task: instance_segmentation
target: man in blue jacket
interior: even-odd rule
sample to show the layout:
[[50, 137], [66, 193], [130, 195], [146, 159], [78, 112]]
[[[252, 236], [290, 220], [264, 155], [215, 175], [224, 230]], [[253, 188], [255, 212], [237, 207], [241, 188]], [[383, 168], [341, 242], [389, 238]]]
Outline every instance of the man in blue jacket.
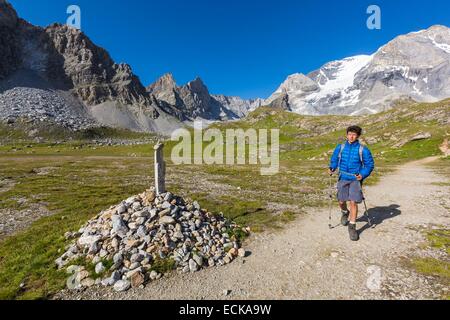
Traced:
[[[338, 199], [342, 214], [341, 222], [344, 227], [348, 225], [350, 238], [353, 241], [359, 241], [359, 236], [356, 227], [356, 222], [358, 214], [358, 205], [363, 201], [362, 184], [365, 179], [369, 177], [374, 169], [374, 161], [371, 152], [367, 147], [360, 144], [359, 139], [362, 133], [362, 129], [357, 126], [352, 126], [347, 129], [347, 141], [343, 144], [336, 147], [330, 161], [329, 170], [330, 176], [339, 168], [338, 195]], [[348, 209], [347, 202], [350, 201], [350, 212]]]

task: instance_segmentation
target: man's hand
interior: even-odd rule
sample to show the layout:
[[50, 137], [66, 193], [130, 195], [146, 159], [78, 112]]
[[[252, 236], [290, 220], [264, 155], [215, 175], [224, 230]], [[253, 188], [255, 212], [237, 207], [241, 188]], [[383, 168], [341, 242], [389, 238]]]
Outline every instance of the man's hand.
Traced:
[[329, 175], [332, 176], [334, 173], [334, 169], [333, 171], [330, 167], [328, 170]]
[[361, 174], [357, 174], [359, 175], [356, 175], [357, 180], [359, 181], [363, 180], [363, 178]]

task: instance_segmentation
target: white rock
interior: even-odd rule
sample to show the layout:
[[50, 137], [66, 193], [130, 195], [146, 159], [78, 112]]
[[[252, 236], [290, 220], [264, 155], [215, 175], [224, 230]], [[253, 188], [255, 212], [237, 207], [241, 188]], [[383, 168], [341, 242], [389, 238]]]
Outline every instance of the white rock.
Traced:
[[153, 270], [151, 271], [149, 276], [151, 280], [153, 280], [157, 279], [158, 275], [159, 274], [155, 271]]
[[176, 221], [171, 217], [169, 216], [165, 216], [159, 219], [159, 223], [164, 225], [169, 224], [174, 224]]
[[76, 290], [81, 288], [80, 280], [79, 282], [77, 279], [76, 274], [74, 274], [68, 278], [66, 282], [66, 285], [69, 290]]
[[78, 245], [84, 247], [90, 247], [95, 243], [101, 239], [101, 236], [99, 235], [90, 235], [86, 236], [83, 236], [78, 239]]
[[191, 272], [195, 272], [198, 271], [199, 266], [198, 265], [193, 259], [190, 259], [189, 262], [189, 269]]
[[123, 204], [119, 205], [117, 208], [117, 212], [119, 215], [125, 213], [127, 211], [127, 207]]
[[76, 265], [72, 265], [68, 267], [66, 271], [69, 274], [73, 274], [78, 272], [83, 268], [80, 266]]
[[105, 270], [105, 268], [102, 262], [98, 262], [100, 263], [96, 264], [95, 269], [96, 274], [100, 274], [104, 272]]
[[114, 290], [118, 292], [121, 292], [126, 291], [130, 288], [131, 284], [129, 281], [125, 280], [118, 280], [114, 285]]
[[196, 254], [194, 254], [192, 258], [197, 264], [200, 268], [203, 264], [203, 258], [200, 256]]
[[134, 203], [135, 201], [136, 203], [137, 197], [133, 196], [134, 197], [131, 197], [126, 200], [125, 201], [126, 204], [130, 205]]

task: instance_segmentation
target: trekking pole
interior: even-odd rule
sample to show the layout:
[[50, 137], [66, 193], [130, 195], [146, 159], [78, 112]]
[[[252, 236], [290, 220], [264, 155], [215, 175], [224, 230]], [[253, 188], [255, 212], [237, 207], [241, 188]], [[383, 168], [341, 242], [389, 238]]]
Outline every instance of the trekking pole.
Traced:
[[332, 213], [333, 195], [333, 191], [332, 178], [333, 174], [330, 174], [329, 177], [329, 187], [330, 191], [329, 196], [330, 201], [329, 202], [329, 222], [328, 226], [330, 230], [335, 228], [339, 226], [339, 224], [334, 226], [332, 224]]
[[329, 174], [329, 199], [330, 197], [329, 206], [329, 223], [328, 225], [330, 230], [333, 229], [331, 222], [332, 220], [332, 202], [333, 198], [332, 191], [332, 174]]
[[[373, 228], [374, 226], [371, 221], [368, 211], [367, 204], [366, 205], [366, 200], [364, 192], [362, 190], [363, 196], [363, 201], [365, 209], [365, 213], [364, 214], [367, 219], [369, 226], [369, 227]], [[361, 185], [361, 190], [362, 188], [362, 183]]]

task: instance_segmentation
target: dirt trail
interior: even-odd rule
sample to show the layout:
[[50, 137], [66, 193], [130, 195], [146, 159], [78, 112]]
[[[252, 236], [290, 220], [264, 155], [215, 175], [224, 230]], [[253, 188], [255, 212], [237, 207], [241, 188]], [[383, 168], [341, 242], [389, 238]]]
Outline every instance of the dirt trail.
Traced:
[[[347, 229], [343, 227], [328, 230], [328, 209], [321, 209], [317, 212], [310, 210], [308, 215], [303, 216], [279, 232], [252, 236], [246, 247], [251, 253], [247, 258], [240, 258], [231, 264], [223, 267], [203, 270], [194, 274], [172, 275], [147, 285], [145, 289], [138, 289], [119, 294], [108, 288], [93, 288], [81, 293], [62, 292], [57, 298], [108, 299], [391, 299], [437, 299], [445, 288], [435, 284], [432, 279], [415, 273], [402, 266], [401, 258], [417, 251], [420, 243], [424, 240], [419, 228], [428, 224], [449, 226], [449, 187], [436, 184], [447, 180], [423, 165], [435, 159], [430, 158], [401, 166], [393, 173], [385, 177], [376, 185], [365, 188], [371, 218], [376, 225], [373, 229], [365, 227], [365, 218], [360, 218], [358, 225], [362, 239], [356, 243], [349, 241]], [[334, 222], [339, 222], [339, 211], [335, 209]], [[230, 290], [231, 294], [225, 295], [224, 290]]]

